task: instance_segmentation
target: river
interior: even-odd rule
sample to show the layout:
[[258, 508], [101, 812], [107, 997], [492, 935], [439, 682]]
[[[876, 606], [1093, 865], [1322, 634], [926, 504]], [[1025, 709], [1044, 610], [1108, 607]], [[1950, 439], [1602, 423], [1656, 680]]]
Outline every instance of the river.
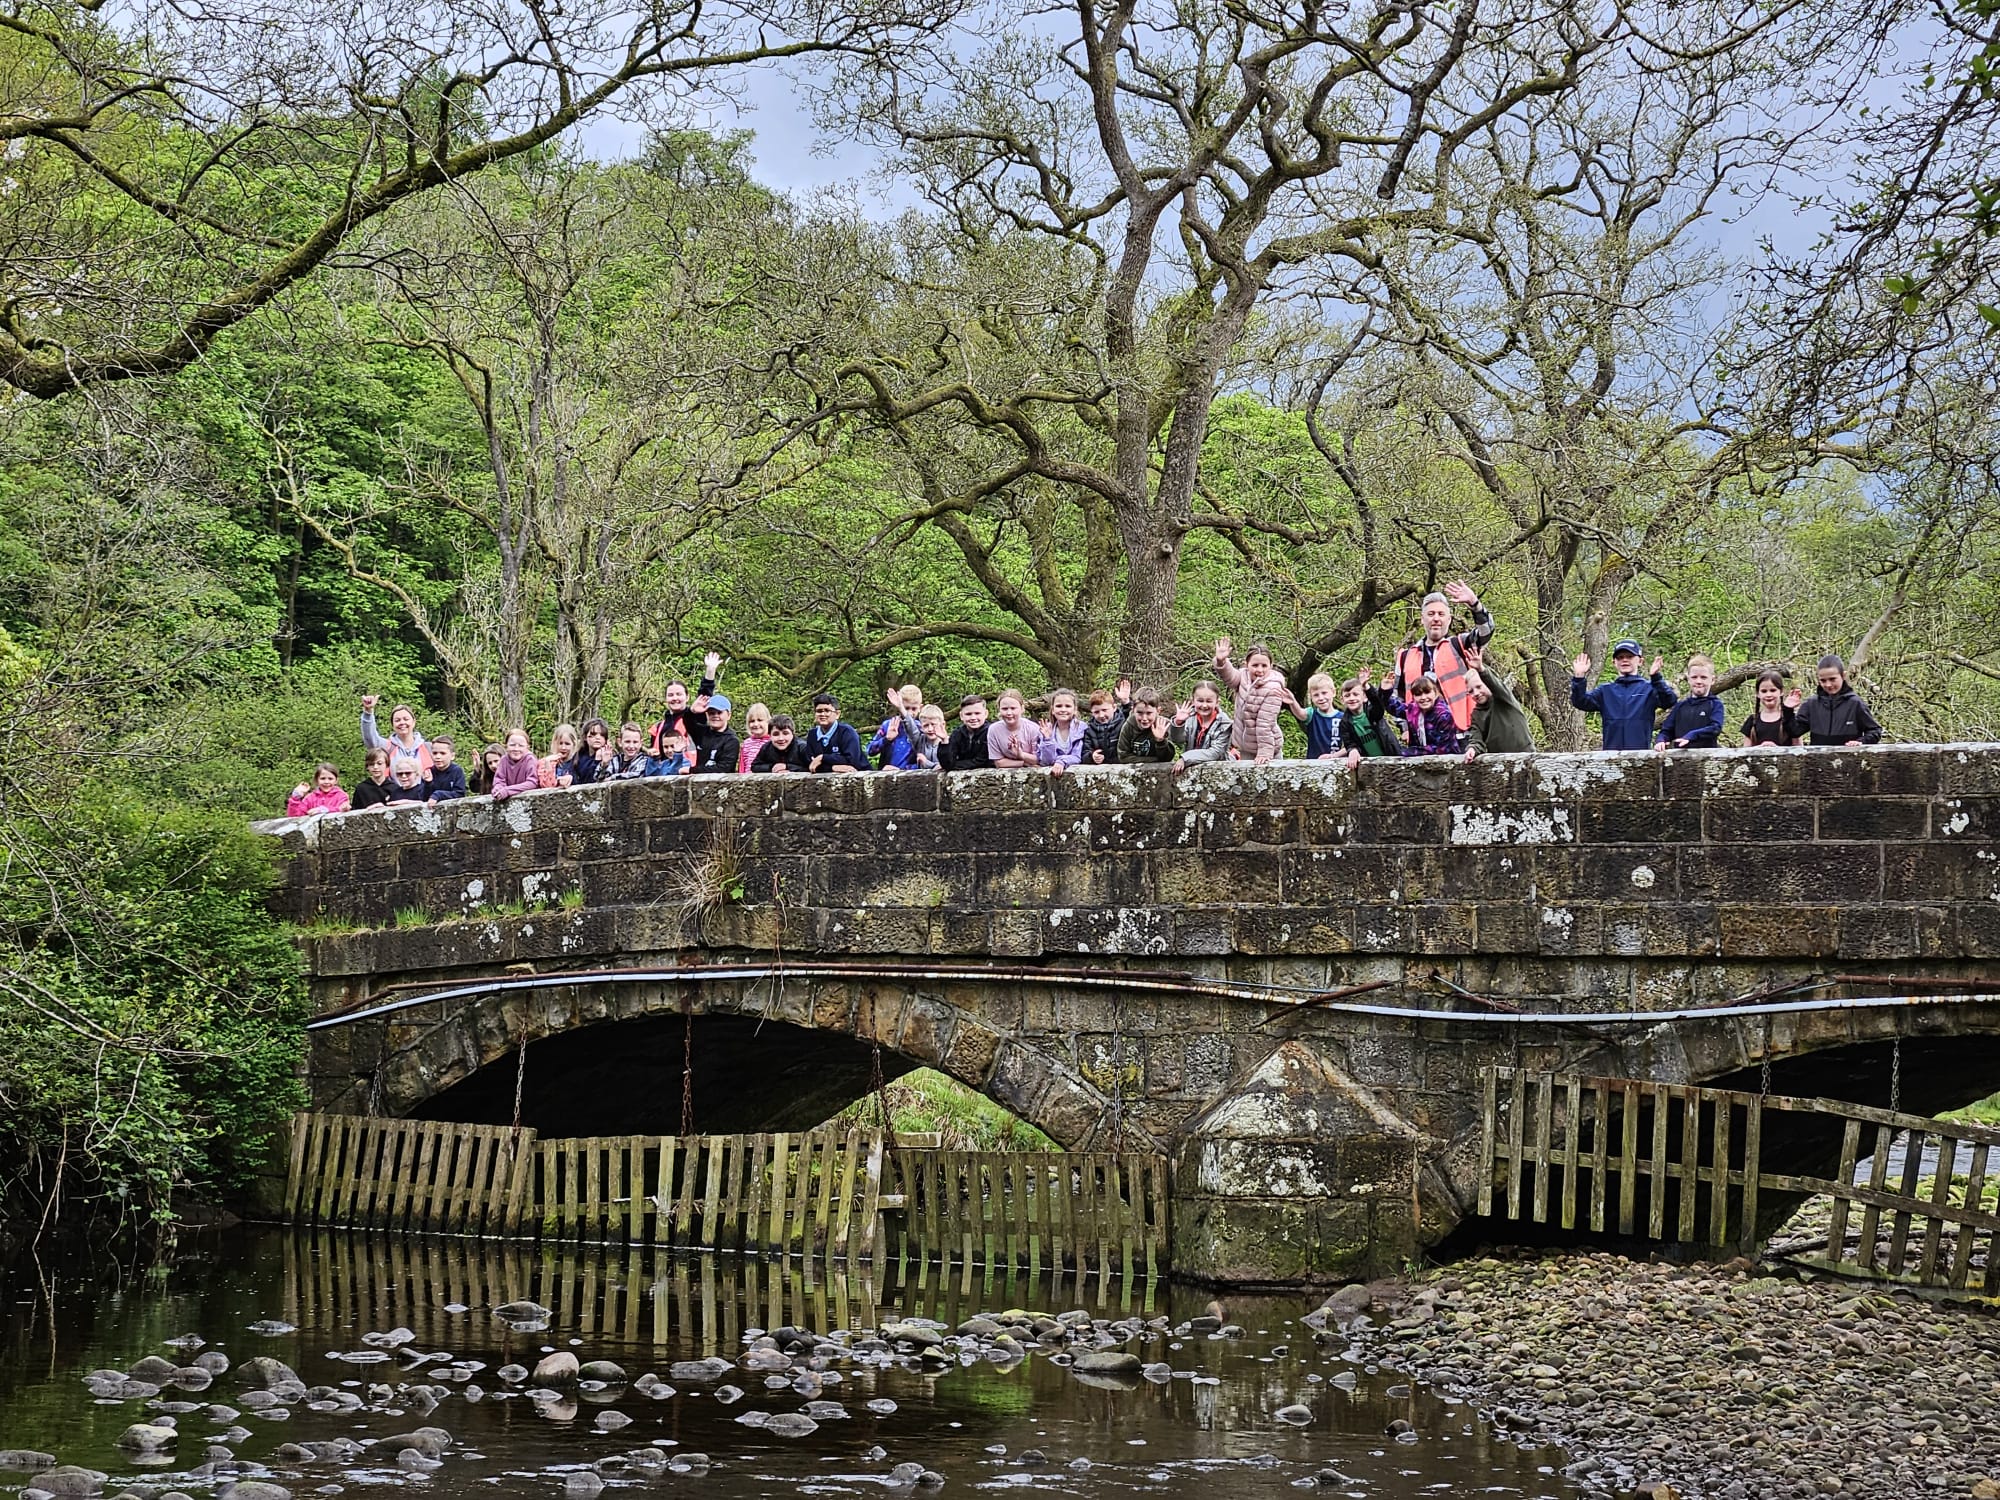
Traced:
[[[1315, 1302], [1301, 1297], [1230, 1298], [1224, 1310], [1240, 1337], [1165, 1330], [1125, 1346], [1175, 1372], [1162, 1380], [1087, 1378], [1039, 1351], [1007, 1363], [956, 1353], [934, 1371], [847, 1358], [832, 1361], [816, 1394], [794, 1391], [783, 1376], [735, 1368], [726, 1385], [680, 1380], [669, 1397], [640, 1393], [638, 1377], [708, 1355], [739, 1360], [754, 1333], [791, 1324], [823, 1334], [915, 1318], [956, 1326], [974, 1314], [1023, 1308], [1182, 1324], [1204, 1313], [1210, 1293], [1157, 1282], [944, 1279], [934, 1269], [868, 1280], [804, 1263], [507, 1246], [471, 1241], [247, 1229], [190, 1233], [140, 1266], [86, 1256], [8, 1266], [0, 1347], [0, 1448], [32, 1448], [107, 1474], [106, 1495], [130, 1485], [213, 1493], [219, 1478], [198, 1468], [218, 1438], [248, 1473], [303, 1494], [409, 1487], [432, 1499], [589, 1493], [597, 1485], [685, 1489], [706, 1496], [931, 1494], [891, 1483], [897, 1463], [920, 1463], [954, 1489], [1019, 1489], [1087, 1498], [1139, 1494], [1181, 1500], [1277, 1495], [1297, 1488], [1391, 1500], [1424, 1495], [1572, 1497], [1557, 1450], [1524, 1450], [1462, 1408], [1374, 1369], [1338, 1334], [1319, 1339], [1299, 1319]], [[184, 1367], [198, 1356], [187, 1334], [233, 1361], [206, 1389], [93, 1397], [84, 1379], [156, 1355]], [[539, 1402], [496, 1372], [560, 1349], [622, 1366], [630, 1382]], [[438, 1468], [412, 1466], [382, 1444], [350, 1462], [303, 1461], [280, 1446], [405, 1433], [420, 1425], [446, 1429], [453, 1440]], [[243, 1363], [260, 1354], [286, 1362], [332, 1411], [295, 1401], [253, 1409]], [[846, 1411], [803, 1437], [782, 1437], [740, 1420], [747, 1412], [801, 1412], [809, 1395]], [[116, 1445], [128, 1425], [173, 1415], [182, 1436], [170, 1455], [144, 1461]], [[546, 1330], [520, 1332], [495, 1320], [491, 1307], [526, 1296], [551, 1309]], [[619, 1458], [647, 1448], [671, 1463], [705, 1453], [709, 1466], [684, 1470]], [[401, 1328], [415, 1336], [392, 1353], [362, 1339]], [[1309, 1425], [1291, 1426], [1274, 1413], [1296, 1403], [1310, 1410]], [[414, 1385], [448, 1393], [425, 1415]], [[19, 1489], [27, 1475], [6, 1473], [0, 1489]]]

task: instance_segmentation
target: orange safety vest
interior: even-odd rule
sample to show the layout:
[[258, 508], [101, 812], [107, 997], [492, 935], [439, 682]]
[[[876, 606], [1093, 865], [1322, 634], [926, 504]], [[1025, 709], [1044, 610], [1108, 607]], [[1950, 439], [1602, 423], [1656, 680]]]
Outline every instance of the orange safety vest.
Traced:
[[[1437, 681], [1441, 695], [1446, 700], [1455, 726], [1462, 733], [1470, 729], [1475, 705], [1471, 693], [1467, 666], [1453, 636], [1447, 636], [1434, 650], [1430, 675]], [[1399, 652], [1399, 675], [1405, 691], [1425, 674], [1420, 646], [1409, 646]]]

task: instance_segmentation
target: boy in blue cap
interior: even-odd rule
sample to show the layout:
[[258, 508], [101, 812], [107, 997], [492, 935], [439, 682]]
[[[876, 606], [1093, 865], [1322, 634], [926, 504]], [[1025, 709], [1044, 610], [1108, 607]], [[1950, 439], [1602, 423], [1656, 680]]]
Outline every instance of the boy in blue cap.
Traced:
[[1652, 744], [1656, 711], [1673, 707], [1678, 697], [1661, 673], [1662, 660], [1655, 656], [1649, 678], [1639, 676], [1641, 652], [1638, 642], [1626, 638], [1613, 646], [1614, 677], [1592, 692], [1585, 689], [1591, 663], [1587, 653], [1579, 653], [1572, 664], [1571, 703], [1579, 712], [1599, 714], [1602, 722], [1602, 743], [1605, 750], [1649, 750]]

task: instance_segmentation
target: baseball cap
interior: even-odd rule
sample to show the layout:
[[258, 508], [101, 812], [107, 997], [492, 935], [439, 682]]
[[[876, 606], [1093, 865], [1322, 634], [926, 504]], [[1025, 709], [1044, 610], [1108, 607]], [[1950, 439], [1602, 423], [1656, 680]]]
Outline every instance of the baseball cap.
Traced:
[[732, 706], [728, 697], [720, 694], [710, 695], [707, 705], [707, 712], [728, 712]]
[[1635, 656], [1643, 655], [1640, 644], [1636, 641], [1628, 638], [1620, 640], [1614, 646], [1611, 653], [1615, 656], [1629, 654]]

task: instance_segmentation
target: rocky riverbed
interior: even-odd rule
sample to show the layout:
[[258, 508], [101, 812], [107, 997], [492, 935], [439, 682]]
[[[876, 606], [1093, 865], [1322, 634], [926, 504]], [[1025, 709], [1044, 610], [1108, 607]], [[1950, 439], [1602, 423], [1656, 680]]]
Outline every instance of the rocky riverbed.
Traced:
[[1867, 1500], [2000, 1500], [2000, 1319], [1989, 1309], [1933, 1302], [1833, 1281], [1803, 1281], [1739, 1259], [1724, 1266], [1680, 1265], [1572, 1251], [1516, 1252], [1455, 1265], [1419, 1282], [1346, 1289], [1329, 1304], [1328, 1327], [1344, 1327], [1382, 1362], [1468, 1402], [1505, 1428], [1569, 1451], [1568, 1475], [1593, 1492], [1728, 1500], [1789, 1500], [1831, 1495]]

